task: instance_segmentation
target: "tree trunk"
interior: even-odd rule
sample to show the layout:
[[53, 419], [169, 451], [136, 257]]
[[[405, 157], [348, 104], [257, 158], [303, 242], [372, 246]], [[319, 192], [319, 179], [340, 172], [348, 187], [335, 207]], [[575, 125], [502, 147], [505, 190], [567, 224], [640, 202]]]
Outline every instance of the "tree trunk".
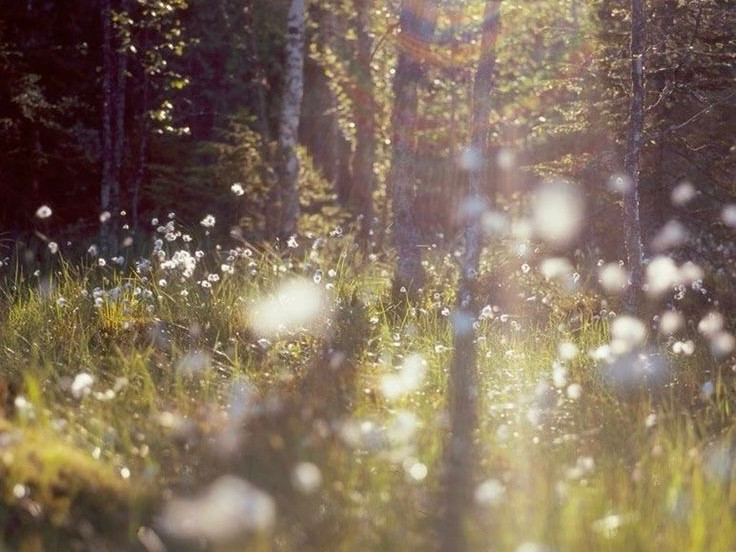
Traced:
[[399, 49], [393, 87], [394, 103], [392, 115], [393, 140], [392, 162], [389, 177], [389, 184], [393, 215], [393, 234], [397, 258], [393, 286], [395, 295], [406, 294], [411, 298], [424, 283], [425, 275], [422, 267], [418, 239], [418, 231], [414, 217], [415, 194], [412, 170], [416, 161], [414, 140], [416, 133], [416, 125], [418, 101], [417, 86], [422, 74], [422, 60], [427, 54], [435, 32], [437, 13], [435, 0], [404, 0], [401, 7], [398, 43]]
[[[125, 140], [126, 83], [127, 75], [127, 53], [116, 38], [113, 23], [111, 0], [100, 0], [100, 13], [102, 21], [102, 53], [103, 57], [102, 76], [102, 172], [100, 192], [100, 212], [106, 216], [101, 217], [100, 236], [100, 247], [103, 255], [110, 255], [116, 253], [118, 237], [117, 233], [120, 210], [122, 169]], [[125, 11], [127, 4], [124, 0], [119, 7]]]
[[[111, 0], [100, 0], [100, 12], [102, 27], [102, 149], [102, 170], [100, 192], [100, 213], [111, 213], [114, 209], [112, 204], [115, 186], [113, 134], [114, 70], [114, 61], [115, 57], [113, 41], [113, 32], [111, 16]], [[114, 239], [110, 218], [101, 218], [100, 235], [100, 249], [102, 256], [110, 255]]]
[[625, 299], [625, 307], [629, 312], [638, 313], [642, 283], [643, 248], [640, 215], [640, 161], [644, 119], [644, 73], [643, 60], [645, 44], [645, 18], [643, 0], [631, 0], [631, 21], [630, 44], [631, 70], [631, 86], [628, 131], [624, 165], [624, 169], [629, 182], [623, 198], [624, 236], [627, 263], [631, 272], [631, 286]]
[[373, 205], [373, 193], [375, 186], [374, 168], [376, 149], [375, 106], [374, 85], [371, 73], [371, 60], [372, 40], [368, 31], [369, 25], [368, 19], [369, 15], [370, 0], [354, 0], [357, 43], [357, 64], [356, 91], [354, 95], [356, 134], [355, 153], [353, 163], [353, 180], [351, 192], [351, 201], [360, 219], [359, 224], [358, 241], [364, 249], [368, 248], [374, 212]]
[[291, 0], [288, 15], [285, 72], [278, 141], [278, 182], [280, 194], [280, 206], [269, 206], [279, 209], [280, 216], [278, 232], [279, 236], [285, 239], [296, 233], [299, 213], [300, 209], [297, 184], [298, 176], [298, 160], [296, 154], [296, 149], [303, 88], [304, 47], [305, 43], [305, 11], [304, 0]]
[[477, 421], [477, 387], [476, 346], [473, 328], [474, 314], [474, 291], [482, 247], [482, 233], [481, 220], [486, 204], [482, 190], [486, 179], [489, 150], [490, 116], [494, 86], [495, 46], [498, 33], [500, 0], [487, 0], [483, 23], [480, 55], [474, 81], [470, 149], [471, 162], [468, 166], [469, 192], [462, 208], [465, 227], [465, 253], [462, 260], [456, 307], [453, 322], [453, 356], [450, 371], [448, 406], [450, 421], [450, 433], [443, 455], [444, 466], [442, 486], [440, 549], [444, 552], [460, 552], [468, 548], [463, 531], [463, 520], [469, 507], [472, 494], [472, 476], [474, 464], [473, 435]]
[[[122, 44], [118, 44], [117, 52], [114, 57], [116, 65], [115, 70], [115, 78], [113, 100], [115, 108], [114, 113], [114, 121], [113, 172], [114, 176], [111, 197], [111, 221], [114, 239], [113, 243], [116, 245], [121, 206], [122, 171], [126, 137], [125, 130], [126, 96], [126, 87], [128, 56]], [[121, 11], [125, 11], [128, 3], [124, 0], [120, 4]]]
[[136, 172], [130, 187], [131, 225], [133, 232], [137, 232], [139, 224], [140, 192], [145, 178], [147, 149], [148, 143], [148, 116], [149, 76], [144, 66], [143, 70], [140, 114], [139, 112], [140, 124], [139, 130], [140, 134], [138, 145], [136, 165]]

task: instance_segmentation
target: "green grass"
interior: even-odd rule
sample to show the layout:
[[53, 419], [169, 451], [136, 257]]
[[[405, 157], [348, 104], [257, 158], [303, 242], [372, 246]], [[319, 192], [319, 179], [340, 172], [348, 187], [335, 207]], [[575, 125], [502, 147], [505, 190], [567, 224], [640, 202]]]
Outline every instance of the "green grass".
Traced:
[[[290, 256], [268, 251], [208, 252], [190, 279], [154, 264], [151, 272], [57, 263], [37, 277], [7, 276], [0, 293], [0, 391], [5, 416], [0, 419], [0, 521], [6, 546], [23, 550], [151, 550], [150, 527], [174, 550], [198, 549], [166, 535], [160, 525], [170, 498], [195, 496], [222, 474], [235, 474], [265, 491], [276, 504], [274, 527], [213, 545], [214, 550], [430, 550], [437, 540], [439, 483], [447, 420], [445, 409], [447, 373], [452, 354], [451, 317], [455, 263], [435, 251], [427, 260], [431, 283], [417, 304], [407, 309], [390, 302], [390, 259], [367, 257], [354, 249], [349, 237], [333, 236], [314, 249], [307, 238]], [[592, 291], [570, 296], [530, 275], [510, 274], [518, 288], [549, 298], [510, 316], [478, 321], [479, 421], [474, 485], [496, 492], [479, 496], [466, 516], [466, 532], [471, 550], [647, 550], [728, 551], [736, 547], [733, 424], [734, 385], [729, 362], [716, 363], [702, 346], [691, 358], [664, 353], [669, 376], [665, 384], [620, 392], [605, 379], [590, 352], [608, 341], [609, 318]], [[247, 324], [255, 301], [295, 274], [312, 280], [317, 273], [329, 304], [316, 333], [298, 332], [263, 341]], [[397, 397], [386, 396], [382, 382], [410, 355], [421, 355], [427, 366], [421, 385]], [[575, 343], [580, 353], [565, 364], [565, 385], [553, 386], [553, 368], [561, 341]], [[305, 462], [319, 467], [321, 484], [308, 492], [294, 483], [294, 467]], [[82, 372], [95, 378], [87, 392], [74, 394], [74, 380]], [[699, 389], [710, 378], [715, 392], [706, 398]], [[579, 384], [580, 397], [568, 397], [567, 385]], [[220, 279], [203, 288], [207, 273], [217, 273]], [[234, 266], [234, 274], [220, 272], [224, 261]]]

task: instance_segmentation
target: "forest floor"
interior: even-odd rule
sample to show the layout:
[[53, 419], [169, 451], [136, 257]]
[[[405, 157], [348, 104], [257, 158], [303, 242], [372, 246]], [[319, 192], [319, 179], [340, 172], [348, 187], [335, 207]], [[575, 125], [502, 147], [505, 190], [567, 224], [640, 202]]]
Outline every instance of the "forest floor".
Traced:
[[[55, 550], [259, 550], [429, 550], [438, 539], [443, 445], [447, 436], [446, 383], [452, 352], [452, 314], [457, 271], [453, 257], [429, 250], [426, 266], [430, 282], [419, 301], [409, 309], [390, 300], [391, 264], [380, 257], [360, 255], [346, 235], [304, 240], [286, 256], [243, 247], [189, 256], [184, 244], [168, 243], [131, 271], [116, 270], [89, 257], [86, 267], [61, 261], [33, 276], [8, 275], [0, 295], [0, 389], [4, 411], [0, 419], [0, 550]], [[479, 426], [475, 432], [476, 460], [465, 525], [469, 549], [525, 552], [617, 550], [729, 551], [736, 545], [733, 419], [736, 390], [729, 360], [715, 360], [707, 343], [695, 335], [663, 336], [649, 320], [643, 325], [616, 315], [588, 276], [574, 292], [545, 281], [536, 263], [490, 253], [484, 261], [484, 272], [504, 266], [505, 305], [482, 295], [477, 319]]]

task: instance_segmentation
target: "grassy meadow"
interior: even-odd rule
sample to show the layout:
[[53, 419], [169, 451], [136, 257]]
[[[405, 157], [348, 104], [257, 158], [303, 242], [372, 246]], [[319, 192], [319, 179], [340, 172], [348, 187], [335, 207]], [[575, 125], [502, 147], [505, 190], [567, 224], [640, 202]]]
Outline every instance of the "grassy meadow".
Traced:
[[[430, 281], [415, 304], [391, 298], [392, 258], [361, 253], [347, 232], [302, 237], [280, 251], [243, 245], [232, 249], [182, 239], [171, 224], [136, 261], [121, 267], [90, 254], [72, 264], [56, 254], [32, 273], [11, 257], [4, 261], [0, 294], [0, 522], [3, 550], [293, 551], [431, 550], [438, 540], [443, 445], [447, 436], [446, 383], [452, 352], [452, 323], [457, 260], [430, 247], [424, 256]], [[470, 551], [730, 551], [736, 546], [733, 421], [734, 379], [730, 357], [710, 339], [699, 317], [685, 320], [682, 329], [664, 327], [663, 306], [651, 301], [652, 317], [640, 322], [617, 315], [618, 298], [598, 285], [598, 268], [580, 266], [573, 287], [546, 278], [542, 265], [492, 245], [483, 260], [476, 320], [479, 417], [469, 510], [464, 520]]]

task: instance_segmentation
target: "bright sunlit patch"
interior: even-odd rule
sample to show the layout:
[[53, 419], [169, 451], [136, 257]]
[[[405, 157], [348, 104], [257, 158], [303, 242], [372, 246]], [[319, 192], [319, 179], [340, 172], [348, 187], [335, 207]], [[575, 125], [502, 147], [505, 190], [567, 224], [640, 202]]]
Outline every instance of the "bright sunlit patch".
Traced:
[[533, 202], [532, 208], [533, 224], [536, 235], [551, 244], [558, 246], [563, 246], [571, 242], [576, 236], [580, 229], [584, 212], [584, 203], [580, 191], [566, 181], [552, 181], [542, 184], [537, 190]]
[[320, 327], [324, 328], [323, 319], [326, 308], [326, 300], [323, 289], [309, 280], [302, 278], [295, 278], [282, 283], [274, 293], [260, 300], [246, 313], [251, 327], [260, 337], [269, 337], [281, 332], [291, 332], [300, 330], [317, 331]]

